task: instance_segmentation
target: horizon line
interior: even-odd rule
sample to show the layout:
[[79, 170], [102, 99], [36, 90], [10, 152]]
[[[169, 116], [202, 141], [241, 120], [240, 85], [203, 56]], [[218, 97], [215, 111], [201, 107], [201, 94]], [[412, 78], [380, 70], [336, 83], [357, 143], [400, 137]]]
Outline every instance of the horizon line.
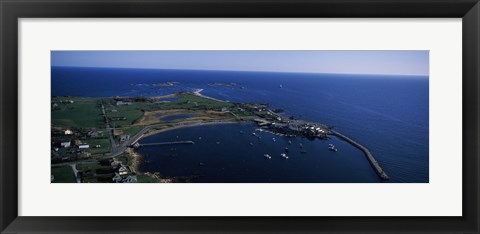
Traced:
[[422, 77], [429, 77], [429, 74], [398, 74], [392, 73], [394, 74], [370, 73], [345, 73], [323, 72], [313, 72], [291, 71], [281, 71], [259, 70], [229, 70], [221, 69], [217, 70], [209, 69], [198, 69], [176, 68], [165, 68], [143, 67], [123, 67], [93, 66], [69, 66], [55, 65], [51, 65], [51, 68], [57, 67], [66, 68], [99, 68], [122, 69], [130, 69], [153, 70], [174, 70], [197, 71], [222, 71], [229, 72], [227, 71], [234, 72], [254, 72], [275, 73], [279, 73], [314, 74], [321, 74], [344, 75], [361, 75], [384, 76], [406, 76], [413, 77], [411, 76]]

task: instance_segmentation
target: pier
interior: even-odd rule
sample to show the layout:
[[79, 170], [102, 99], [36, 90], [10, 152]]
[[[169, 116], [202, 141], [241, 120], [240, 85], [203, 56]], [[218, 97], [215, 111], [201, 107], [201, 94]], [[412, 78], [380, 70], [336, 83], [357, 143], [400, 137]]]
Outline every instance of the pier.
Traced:
[[334, 135], [346, 141], [357, 148], [364, 152], [364, 153], [372, 166], [380, 178], [384, 180], [388, 180], [390, 178], [389, 177], [381, 167], [370, 151], [365, 147], [357, 142], [346, 136], [340, 133], [333, 130], [330, 130], [332, 135]]
[[150, 143], [146, 143], [142, 144], [138, 143], [138, 142], [132, 145], [135, 149], [136, 148], [147, 146], [156, 146], [169, 145], [186, 144], [194, 144], [194, 141], [176, 141], [172, 142], [164, 142]]

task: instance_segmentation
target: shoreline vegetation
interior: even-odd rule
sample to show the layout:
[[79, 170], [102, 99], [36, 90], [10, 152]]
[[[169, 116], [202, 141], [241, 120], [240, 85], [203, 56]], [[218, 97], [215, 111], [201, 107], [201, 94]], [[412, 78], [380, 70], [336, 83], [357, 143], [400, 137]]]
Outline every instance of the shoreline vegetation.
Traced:
[[[332, 135], [338, 137], [340, 133], [334, 131], [328, 126], [323, 124], [297, 120], [290, 116], [281, 116], [282, 109], [271, 110], [266, 103], [234, 103], [213, 98], [200, 94], [204, 89], [198, 89], [192, 92], [182, 92], [149, 98], [145, 97], [80, 98], [74, 97], [52, 97], [52, 167], [67, 165], [82, 165], [86, 163], [90, 163], [95, 166], [81, 167], [75, 174], [77, 181], [84, 182], [190, 182], [194, 177], [173, 178], [169, 177], [163, 177], [160, 173], [140, 172], [139, 168], [143, 158], [135, 149], [143, 146], [139, 142], [142, 138], [176, 129], [197, 126], [240, 123], [244, 122], [255, 123], [264, 130], [279, 135], [291, 137], [304, 137], [312, 140], [317, 139], [327, 139]], [[347, 137], [340, 135], [348, 142], [363, 151], [380, 178], [387, 180], [388, 177], [368, 149]], [[51, 182], [57, 182], [53, 174]], [[89, 118], [84, 118], [86, 113], [90, 114]]]

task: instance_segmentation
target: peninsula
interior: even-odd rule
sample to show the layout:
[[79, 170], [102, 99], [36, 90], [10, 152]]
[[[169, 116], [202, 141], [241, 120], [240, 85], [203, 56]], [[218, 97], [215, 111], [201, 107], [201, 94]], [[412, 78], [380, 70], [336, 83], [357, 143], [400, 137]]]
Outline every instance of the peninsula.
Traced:
[[[121, 97], [99, 98], [63, 97], [52, 97], [51, 155], [52, 171], [52, 182], [121, 182], [125, 183], [144, 182], [179, 182], [189, 180], [184, 178], [173, 178], [163, 177], [159, 174], [143, 173], [137, 169], [142, 156], [135, 152], [135, 148], [145, 146], [138, 143], [144, 137], [162, 132], [180, 128], [203, 125], [247, 122], [256, 123], [258, 127], [266, 131], [285, 136], [325, 140], [331, 136], [335, 136], [362, 150], [368, 160], [381, 179], [388, 180], [389, 178], [372, 154], [366, 147], [324, 124], [295, 119], [281, 114], [281, 109], [270, 109], [267, 103], [238, 103], [223, 101], [202, 95], [200, 89], [193, 92], [181, 92], [159, 97]], [[155, 144], [194, 144], [193, 140], [192, 141], [160, 142]], [[156, 85], [170, 85], [170, 82]], [[225, 85], [215, 83], [212, 85]]]

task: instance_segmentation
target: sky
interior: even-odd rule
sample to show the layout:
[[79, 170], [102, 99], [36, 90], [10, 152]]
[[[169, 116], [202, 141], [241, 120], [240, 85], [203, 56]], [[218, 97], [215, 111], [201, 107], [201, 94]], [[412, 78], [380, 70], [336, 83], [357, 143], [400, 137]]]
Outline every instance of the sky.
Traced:
[[413, 75], [422, 76], [429, 76], [429, 51], [409, 51], [405, 50], [399, 51], [321, 51], [317, 50], [299, 51], [228, 51], [224, 50], [218, 51], [198, 51], [191, 50], [187, 51], [51, 51], [51, 66], [93, 67], [136, 68], [171, 69], [212, 70], [257, 71], [290, 72], [324, 73], [361, 74]]

